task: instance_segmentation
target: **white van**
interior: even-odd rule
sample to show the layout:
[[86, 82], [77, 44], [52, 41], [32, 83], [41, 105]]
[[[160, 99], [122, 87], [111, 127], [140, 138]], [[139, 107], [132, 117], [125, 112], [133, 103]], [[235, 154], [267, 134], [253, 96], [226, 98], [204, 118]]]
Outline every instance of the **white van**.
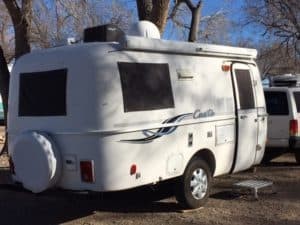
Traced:
[[285, 75], [283, 76], [278, 76], [278, 78], [274, 79], [273, 84], [275, 87], [264, 88], [265, 97], [266, 101], [267, 111], [269, 115], [268, 120], [268, 138], [265, 155], [264, 157], [264, 161], [267, 162], [285, 152], [294, 152], [295, 154], [296, 163], [300, 163], [300, 135], [299, 131], [300, 119], [300, 87], [297, 86], [300, 78], [290, 75]]
[[[176, 196], [180, 203], [186, 207], [195, 208], [205, 203], [208, 196], [211, 183], [211, 177], [243, 170], [261, 162], [264, 152], [267, 130], [267, 118], [263, 93], [259, 71], [254, 61], [257, 54], [256, 50], [204, 44], [171, 41], [149, 38], [149, 32], [146, 32], [148, 37], [124, 36], [120, 42], [91, 42], [37, 51], [28, 54], [19, 59], [13, 69], [9, 100], [8, 143], [13, 179], [32, 192], [41, 192], [52, 187], [58, 187], [74, 190], [87, 190], [104, 192], [128, 189], [175, 178]], [[101, 27], [102, 31], [113, 32], [115, 30]], [[101, 34], [99, 29], [94, 33]]]

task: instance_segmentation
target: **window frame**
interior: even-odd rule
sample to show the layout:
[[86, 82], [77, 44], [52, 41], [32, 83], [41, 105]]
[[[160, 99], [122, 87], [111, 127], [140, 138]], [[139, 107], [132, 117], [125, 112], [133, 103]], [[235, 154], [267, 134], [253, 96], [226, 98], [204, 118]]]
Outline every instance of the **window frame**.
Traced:
[[[264, 94], [266, 102], [266, 107], [267, 113], [271, 116], [286, 116], [290, 115], [290, 112], [288, 98], [288, 93], [284, 91], [264, 91]], [[274, 114], [274, 111], [270, 112], [269, 107], [270, 107], [268, 99], [268, 94], [271, 95], [269, 94], [273, 95], [272, 98], [277, 98], [279, 97], [274, 95], [278, 94], [276, 95], [284, 95], [284, 101], [282, 101], [283, 99], [282, 97], [280, 100], [284, 103], [286, 107], [285, 108], [280, 105], [281, 106], [277, 108], [281, 108], [281, 107], [285, 109], [285, 111], [281, 112], [275, 112]], [[267, 93], [267, 96], [266, 94]]]
[[[300, 95], [300, 91], [293, 91], [293, 96], [295, 101], [297, 112], [298, 113], [300, 113]], [[299, 101], [297, 104], [297, 97], [299, 97]], [[299, 95], [299, 96], [295, 96], [298, 95]]]
[[123, 107], [125, 113], [130, 112], [160, 110], [166, 109], [175, 108], [175, 104], [172, 85], [170, 74], [169, 65], [168, 63], [142, 63], [122, 62], [118, 62], [118, 68], [120, 76], [122, 94], [123, 98]]
[[[250, 69], [245, 69], [235, 68], [234, 71], [237, 87], [238, 93], [239, 105], [239, 109], [242, 110], [249, 110], [254, 109], [256, 108], [255, 95], [254, 89], [253, 86], [253, 82], [251, 73]], [[245, 89], [245, 81], [247, 81], [248, 86], [247, 89], [252, 91], [248, 92]], [[239, 75], [239, 73], [249, 73], [246, 75]], [[245, 78], [247, 75], [247, 79], [242, 80], [241, 78]], [[249, 101], [252, 100], [251, 102]], [[250, 83], [250, 87], [249, 85]]]
[[46, 117], [63, 116], [67, 116], [67, 90], [68, 70], [65, 68], [61, 69], [45, 71], [33, 72], [20, 73], [19, 80], [19, 87], [18, 110], [18, 117]]

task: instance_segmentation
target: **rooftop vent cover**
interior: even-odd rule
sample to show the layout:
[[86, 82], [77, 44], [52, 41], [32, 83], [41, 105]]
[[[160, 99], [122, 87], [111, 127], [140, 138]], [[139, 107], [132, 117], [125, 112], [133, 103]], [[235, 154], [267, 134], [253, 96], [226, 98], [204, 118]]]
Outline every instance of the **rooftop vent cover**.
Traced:
[[272, 77], [271, 78], [271, 86], [275, 86], [280, 87], [280, 86], [295, 87], [295, 86], [299, 87], [300, 85], [300, 75], [288, 74], [284, 74], [286, 75], [279, 75]]
[[116, 25], [110, 24], [105, 24], [107, 25], [102, 25], [94, 27], [86, 28], [84, 31], [84, 42], [119, 42], [122, 37], [124, 36], [124, 32], [118, 27]]
[[128, 34], [132, 36], [139, 36], [149, 38], [160, 39], [160, 33], [158, 29], [155, 24], [152, 23], [148, 21], [140, 21], [140, 22], [133, 24], [130, 29]]

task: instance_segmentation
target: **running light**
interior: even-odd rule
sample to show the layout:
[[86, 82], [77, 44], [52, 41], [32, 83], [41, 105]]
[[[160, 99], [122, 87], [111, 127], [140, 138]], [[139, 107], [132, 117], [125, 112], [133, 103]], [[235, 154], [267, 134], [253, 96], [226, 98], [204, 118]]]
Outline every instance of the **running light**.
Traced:
[[290, 136], [297, 136], [298, 134], [298, 120], [290, 120]]
[[94, 171], [94, 165], [93, 161], [80, 161], [80, 168], [81, 174], [81, 178], [83, 182], [91, 183], [95, 182]]
[[138, 167], [134, 164], [133, 164], [130, 169], [130, 175], [132, 175], [136, 174], [137, 168]]

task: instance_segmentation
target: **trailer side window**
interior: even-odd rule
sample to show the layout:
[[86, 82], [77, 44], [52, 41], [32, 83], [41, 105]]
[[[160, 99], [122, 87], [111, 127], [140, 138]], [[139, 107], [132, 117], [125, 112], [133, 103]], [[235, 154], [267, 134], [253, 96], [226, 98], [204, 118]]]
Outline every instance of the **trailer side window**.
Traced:
[[19, 103], [19, 116], [66, 116], [66, 91], [67, 73], [67, 69], [59, 69], [61, 70], [46, 71], [42, 72], [24, 73], [20, 73]]
[[170, 108], [174, 108], [174, 102], [171, 84], [168, 64], [137, 63], [118, 62], [118, 66], [120, 74], [123, 95], [124, 109], [125, 112], [138, 111], [152, 110]]
[[294, 92], [294, 96], [296, 104], [298, 114], [300, 111], [300, 92]]
[[240, 69], [236, 69], [235, 71], [237, 83], [238, 85], [239, 95], [240, 105], [240, 109], [244, 110], [248, 109], [252, 109], [255, 108], [254, 97], [251, 79], [250, 71], [248, 70]]
[[287, 96], [285, 92], [265, 92], [266, 105], [267, 109], [267, 113], [270, 115], [289, 115], [289, 111], [288, 106]]

